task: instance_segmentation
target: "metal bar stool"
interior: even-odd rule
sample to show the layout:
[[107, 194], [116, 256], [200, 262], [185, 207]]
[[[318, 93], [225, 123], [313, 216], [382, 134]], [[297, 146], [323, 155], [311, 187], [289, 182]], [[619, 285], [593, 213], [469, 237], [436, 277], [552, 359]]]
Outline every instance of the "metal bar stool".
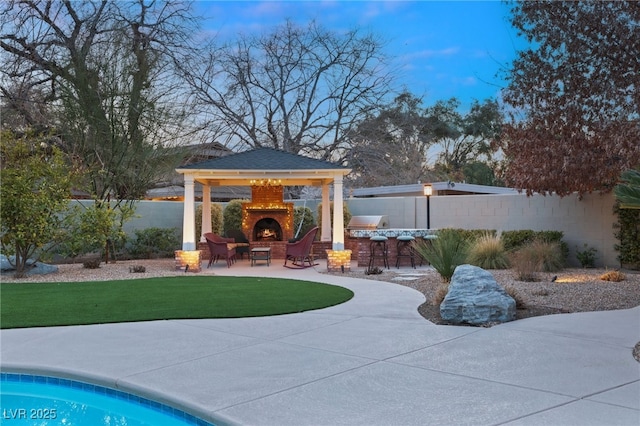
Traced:
[[370, 238], [370, 252], [369, 265], [368, 267], [370, 271], [375, 263], [375, 259], [382, 259], [385, 267], [389, 270], [388, 255], [388, 251], [387, 242], [388, 238], [383, 236], [374, 236]]
[[397, 236], [397, 246], [396, 267], [399, 268], [400, 260], [403, 258], [409, 258], [411, 265], [414, 269], [416, 268], [415, 263], [415, 257], [414, 250], [412, 246], [412, 242], [416, 239], [412, 236]]

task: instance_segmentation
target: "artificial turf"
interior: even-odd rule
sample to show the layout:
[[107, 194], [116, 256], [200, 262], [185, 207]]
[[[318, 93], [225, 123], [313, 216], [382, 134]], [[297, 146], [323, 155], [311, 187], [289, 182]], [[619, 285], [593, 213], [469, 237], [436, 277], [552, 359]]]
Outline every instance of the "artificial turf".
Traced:
[[40, 283], [0, 283], [0, 328], [11, 328], [109, 323], [169, 319], [234, 318], [276, 315], [306, 311], [340, 304], [352, 298], [354, 294], [349, 290], [338, 286], [306, 281], [273, 278], [208, 276], [204, 277], [171, 277], [125, 280], [82, 282]]

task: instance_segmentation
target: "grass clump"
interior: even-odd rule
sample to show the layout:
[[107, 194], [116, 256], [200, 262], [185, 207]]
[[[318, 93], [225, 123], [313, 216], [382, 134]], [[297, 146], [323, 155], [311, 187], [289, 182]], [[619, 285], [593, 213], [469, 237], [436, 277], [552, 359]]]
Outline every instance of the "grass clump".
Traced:
[[443, 301], [448, 293], [448, 285], [447, 283], [443, 283], [437, 287], [432, 299], [432, 302], [434, 306], [440, 306]]
[[526, 305], [523, 299], [514, 286], [506, 286], [504, 288], [506, 292], [509, 296], [513, 298], [516, 304], [516, 309], [522, 309], [526, 308]]
[[432, 267], [439, 273], [443, 281], [449, 283], [456, 267], [465, 263], [467, 258], [468, 250], [468, 245], [464, 239], [456, 232], [449, 232], [445, 229], [437, 233], [437, 238], [431, 240], [414, 242], [413, 247], [419, 255], [429, 262]]
[[619, 282], [625, 280], [625, 274], [619, 271], [615, 270], [613, 271], [608, 271], [600, 276], [600, 280], [614, 282]]
[[537, 272], [553, 272], [561, 270], [564, 264], [562, 250], [560, 244], [556, 242], [548, 242], [540, 240], [535, 240], [521, 248], [512, 254], [511, 259], [511, 264], [518, 280], [531, 282], [538, 280]]
[[500, 237], [496, 235], [485, 233], [474, 242], [469, 249], [469, 254], [467, 259], [468, 263], [484, 269], [507, 269], [511, 266], [503, 243]]

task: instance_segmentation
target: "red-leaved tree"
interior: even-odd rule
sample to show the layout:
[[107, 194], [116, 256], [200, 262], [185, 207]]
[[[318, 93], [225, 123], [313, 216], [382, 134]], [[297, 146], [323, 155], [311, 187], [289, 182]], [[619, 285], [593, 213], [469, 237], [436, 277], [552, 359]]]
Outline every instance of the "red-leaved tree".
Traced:
[[510, 71], [508, 87], [503, 98], [512, 111], [510, 121], [503, 129], [502, 147], [507, 159], [506, 180], [509, 185], [531, 192], [566, 194], [574, 192], [582, 194], [595, 191], [608, 192], [616, 185], [622, 171], [640, 165], [640, 3], [633, 1], [599, 1], [563, 2], [545, 1], [517, 1], [512, 8], [512, 24], [532, 44], [530, 49], [520, 52]]

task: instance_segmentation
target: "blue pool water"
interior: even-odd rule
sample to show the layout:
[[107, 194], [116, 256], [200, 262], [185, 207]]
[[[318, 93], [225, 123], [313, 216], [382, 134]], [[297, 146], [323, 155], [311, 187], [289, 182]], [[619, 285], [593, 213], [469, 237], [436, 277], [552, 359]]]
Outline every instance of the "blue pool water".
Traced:
[[57, 425], [72, 426], [181, 426], [186, 425], [209, 426], [214, 425], [182, 411], [135, 395], [105, 387], [59, 378], [22, 374], [0, 373], [0, 423], [14, 426], [39, 425], [53, 426]]

